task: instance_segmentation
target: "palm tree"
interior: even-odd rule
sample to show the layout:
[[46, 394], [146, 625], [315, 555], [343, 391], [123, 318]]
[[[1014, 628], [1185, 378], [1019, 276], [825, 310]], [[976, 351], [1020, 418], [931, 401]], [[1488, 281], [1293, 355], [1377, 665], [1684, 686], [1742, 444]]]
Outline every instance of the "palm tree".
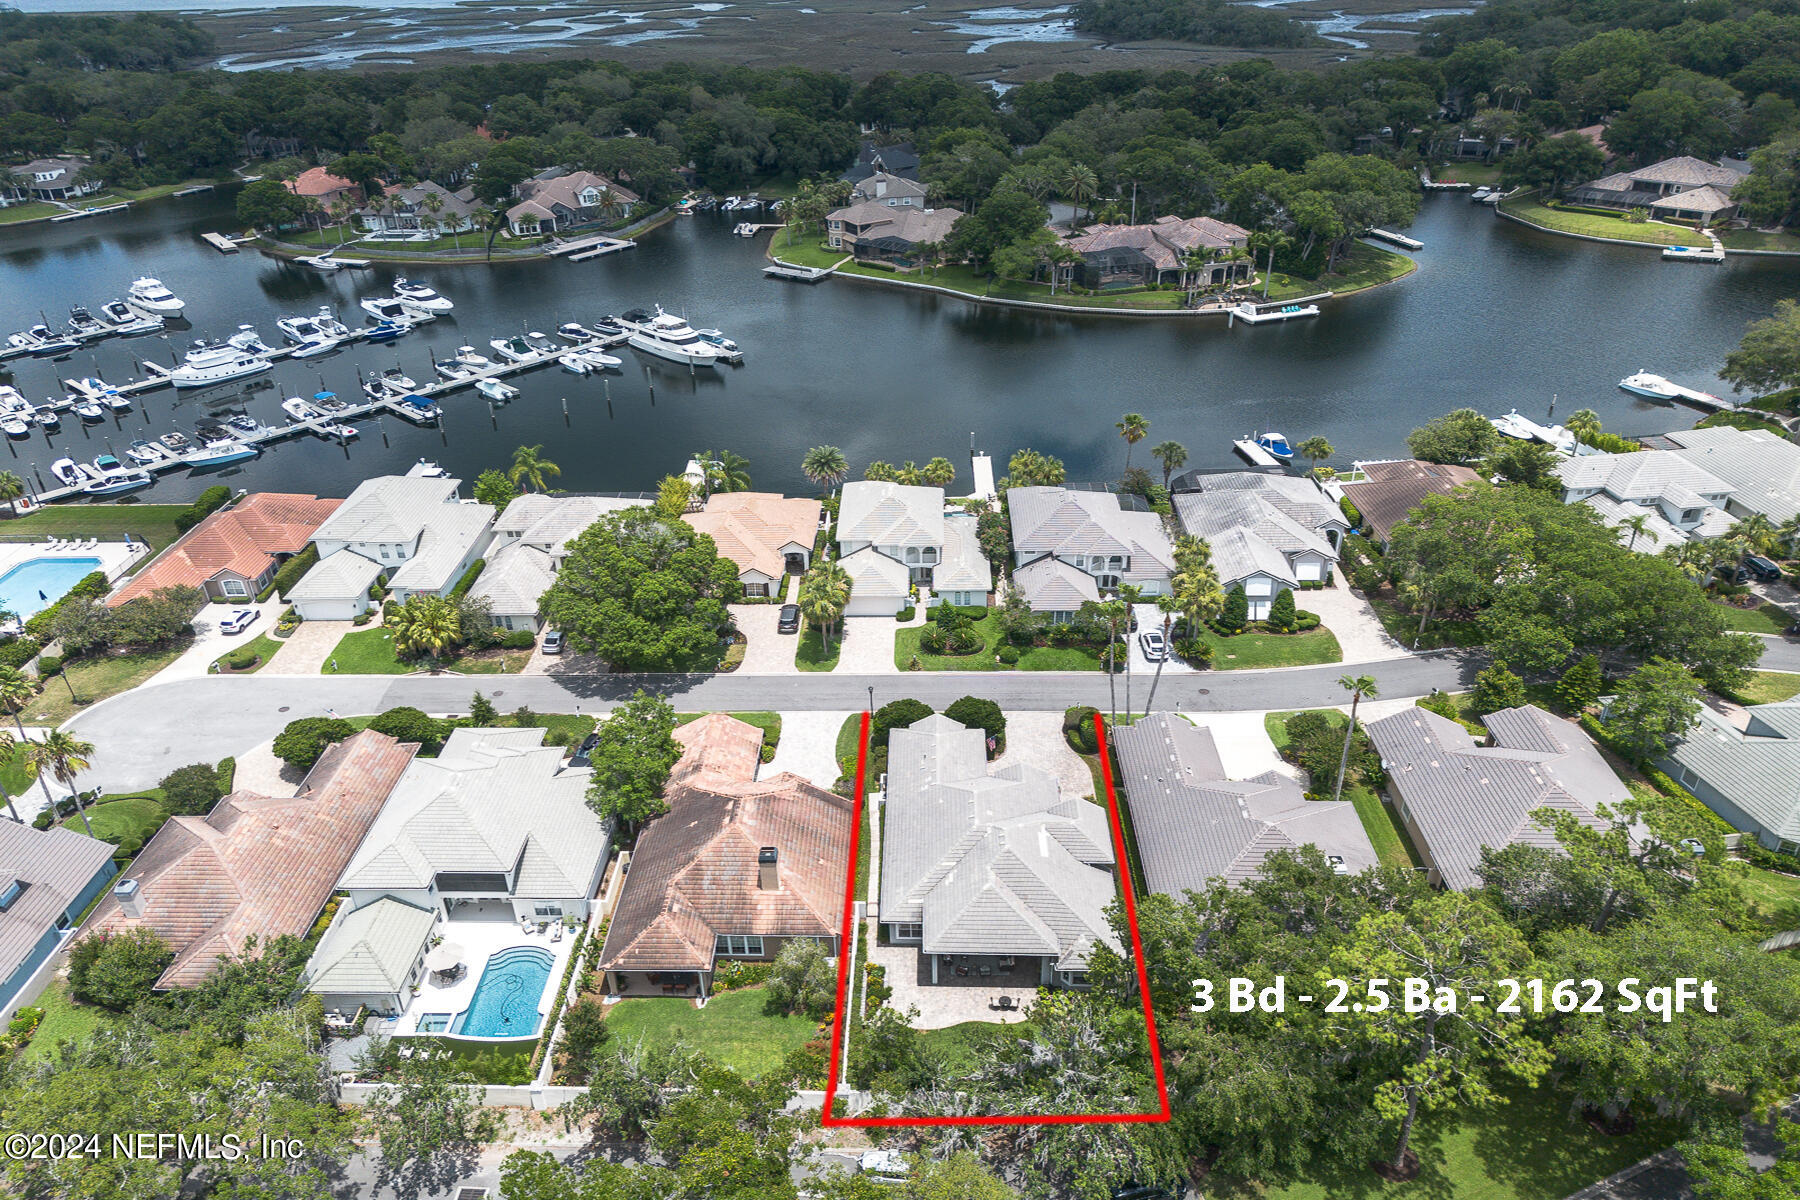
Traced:
[[1619, 523], [1619, 530], [1628, 530], [1630, 534], [1627, 547], [1628, 551], [1634, 550], [1636, 540], [1648, 533], [1648, 514], [1640, 514], [1622, 519]]
[[1061, 186], [1075, 207], [1075, 225], [1081, 225], [1080, 217], [1082, 203], [1094, 197], [1097, 192], [1099, 184], [1096, 173], [1090, 168], [1080, 163], [1075, 163], [1068, 168], [1061, 179]]
[[36, 773], [54, 814], [56, 801], [48, 786], [50, 777], [71, 790], [89, 837], [94, 835], [80, 795], [73, 785], [77, 775], [89, 768], [95, 747], [92, 743], [81, 741], [64, 730], [55, 730], [46, 734], [41, 741], [27, 741], [24, 752], [24, 764]]
[[543, 444], [534, 446], [516, 448], [508, 475], [512, 482], [528, 490], [545, 491], [545, 476], [560, 476], [560, 466], [541, 457]]
[[21, 737], [25, 734], [21, 718], [22, 710], [39, 693], [34, 679], [17, 668], [0, 665], [0, 707], [14, 717], [16, 726]]
[[600, 213], [603, 220], [608, 220], [619, 211], [622, 205], [621, 199], [612, 188], [603, 186], [599, 191], [598, 201], [596, 207]]
[[1150, 452], [1155, 459], [1161, 464], [1164, 490], [1168, 489], [1173, 471], [1180, 469], [1188, 460], [1188, 452], [1182, 444], [1173, 440], [1167, 440], [1154, 446]]
[[721, 492], [741, 492], [751, 490], [752, 482], [747, 459], [728, 450], [722, 450], [712, 464], [715, 471], [712, 491]]
[[446, 597], [431, 595], [418, 595], [399, 605], [390, 605], [385, 612], [383, 623], [392, 633], [396, 651], [403, 655], [423, 654], [437, 659], [464, 640], [458, 604]]
[[873, 460], [866, 466], [863, 478], [867, 481], [876, 481], [893, 482], [896, 477], [896, 469], [889, 463], [883, 460]]
[[1378, 695], [1378, 686], [1373, 677], [1366, 675], [1351, 676], [1346, 674], [1339, 679], [1340, 686], [1352, 693], [1351, 708], [1333, 797], [1334, 801], [1340, 799], [1347, 766], [1352, 737], [1356, 728], [1356, 715], [1360, 700], [1365, 697], [1373, 698]]
[[17, 515], [17, 501], [26, 494], [26, 485], [19, 475], [9, 470], [0, 472], [0, 499], [8, 503], [13, 515]]
[[1777, 529], [1767, 516], [1761, 513], [1753, 513], [1731, 525], [1727, 535], [1728, 540], [1739, 544], [1752, 553], [1761, 554], [1773, 547], [1778, 536]]
[[1142, 415], [1135, 413], [1128, 413], [1114, 425], [1120, 435], [1127, 443], [1126, 471], [1130, 469], [1132, 447], [1148, 435], [1149, 423]]
[[956, 469], [946, 457], [934, 456], [921, 471], [921, 479], [925, 484], [938, 487], [947, 487], [956, 479]]
[[1325, 437], [1315, 435], [1304, 440], [1295, 448], [1296, 452], [1310, 463], [1312, 472], [1316, 474], [1318, 461], [1331, 457], [1335, 453], [1335, 449]]
[[1796, 547], [1800, 545], [1800, 513], [1784, 520], [1776, 529], [1776, 536], [1786, 552], [1786, 557], [1791, 558], [1795, 555]]
[[823, 445], [810, 448], [803, 457], [801, 467], [803, 476], [813, 483], [833, 491], [847, 476], [849, 472], [847, 461], [841, 449], [833, 445]]
[[1293, 244], [1293, 238], [1284, 232], [1276, 231], [1253, 233], [1247, 241], [1252, 252], [1262, 249], [1267, 249], [1267, 264], [1264, 274], [1264, 287], [1263, 298], [1267, 300], [1273, 271], [1273, 260], [1277, 253], [1289, 249]]
[[906, 460], [896, 471], [895, 475], [896, 481], [903, 485], [914, 486], [921, 484], [922, 470], [913, 460]]
[[851, 579], [840, 563], [829, 560], [818, 560], [802, 579], [799, 594], [799, 605], [808, 622], [820, 630], [824, 650], [829, 653], [833, 628], [846, 610], [851, 590]]
[[[444, 206], [443, 196], [436, 192], [425, 192], [421, 202], [427, 213], [429, 218], [435, 224], [440, 226], [446, 223], [438, 221], [438, 217]], [[455, 227], [459, 219], [454, 217], [447, 223], [451, 230], [455, 247], [460, 251], [460, 240]]]
[[1602, 431], [1602, 423], [1597, 413], [1592, 408], [1585, 408], [1572, 414], [1565, 423], [1567, 431], [1583, 444], [1593, 445], [1595, 437]]

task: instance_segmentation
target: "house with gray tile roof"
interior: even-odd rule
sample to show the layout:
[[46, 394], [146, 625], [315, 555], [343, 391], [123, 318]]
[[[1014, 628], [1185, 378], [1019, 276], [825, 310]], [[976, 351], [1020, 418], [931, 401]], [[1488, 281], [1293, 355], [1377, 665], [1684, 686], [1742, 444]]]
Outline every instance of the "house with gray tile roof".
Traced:
[[347, 552], [374, 565], [377, 575], [385, 574], [391, 597], [400, 602], [417, 595], [442, 595], [451, 590], [485, 550], [492, 538], [493, 506], [460, 500], [458, 478], [409, 474], [371, 478], [361, 483], [315, 531], [311, 539], [321, 559], [290, 596], [302, 618], [309, 620], [349, 620], [368, 610], [367, 583], [357, 590], [355, 581], [369, 576], [367, 569], [339, 556]]
[[341, 905], [302, 972], [303, 989], [319, 996], [326, 1010], [352, 1014], [364, 1006], [374, 1013], [396, 1014], [403, 1010], [412, 987], [422, 978], [427, 948], [438, 918], [432, 911], [386, 896], [358, 908]]
[[1733, 716], [1709, 706], [1701, 707], [1696, 724], [1657, 764], [1739, 831], [1752, 834], [1769, 850], [1800, 856], [1800, 697], [1778, 703], [1754, 706]]
[[1203, 890], [1213, 878], [1239, 885], [1256, 877], [1269, 854], [1315, 844], [1344, 873], [1355, 873], [1378, 864], [1379, 860], [1353, 804], [1347, 801], [1309, 801], [1298, 783], [1274, 770], [1240, 782], [1227, 778], [1212, 732], [1179, 715], [1160, 713], [1112, 731], [1123, 786], [1146, 883], [1151, 890], [1179, 897], [1188, 890]]
[[1249, 602], [1249, 619], [1262, 620], [1268, 616], [1276, 594], [1329, 578], [1350, 525], [1337, 504], [1314, 479], [1277, 472], [1240, 471], [1219, 473], [1191, 472], [1174, 481], [1172, 503], [1183, 530], [1210, 543], [1213, 565], [1225, 590], [1241, 585]]
[[1530, 815], [1545, 808], [1566, 813], [1596, 829], [1606, 824], [1596, 813], [1600, 804], [1615, 808], [1630, 799], [1628, 791], [1580, 727], [1530, 704], [1493, 713], [1481, 718], [1490, 735], [1483, 745], [1462, 724], [1421, 708], [1408, 709], [1364, 725], [1380, 757], [1393, 801], [1435, 883], [1459, 890], [1482, 886], [1475, 871], [1483, 846], [1498, 849], [1514, 843], [1556, 848], [1553, 832]]
[[483, 571], [468, 591], [471, 598], [487, 602], [490, 622], [498, 628], [536, 632], [543, 628], [538, 602], [555, 581], [556, 573], [553, 557], [537, 547], [516, 540], [489, 552]]
[[922, 208], [926, 205], [927, 187], [915, 179], [905, 178], [878, 170], [854, 183], [851, 194], [853, 202], [874, 202], [890, 207], [907, 207]]
[[494, 541], [501, 546], [518, 543], [534, 547], [549, 556], [554, 567], [560, 567], [570, 542], [603, 517], [632, 508], [647, 506], [648, 500], [622, 497], [583, 495], [551, 495], [533, 492], [515, 497], [493, 520]]
[[[935, 571], [943, 560], [945, 543], [945, 500], [943, 488], [865, 480], [845, 483], [841, 490], [837, 529], [838, 553], [848, 571], [851, 558], [866, 550], [896, 562], [907, 572], [910, 584], [932, 587]], [[854, 587], [847, 615], [891, 615], [905, 604], [887, 605], [895, 596], [892, 569], [873, 563], [867, 553], [860, 555], [857, 570], [882, 589], [864, 588], [860, 597]]]
[[944, 544], [942, 560], [933, 572], [933, 587], [942, 601], [951, 605], [969, 607], [986, 605], [993, 586], [992, 568], [979, 542], [977, 516], [964, 512], [947, 512], [943, 518]]
[[113, 860], [114, 846], [57, 825], [43, 830], [15, 821], [0, 818], [0, 1021], [35, 999], [48, 979], [56, 953], [73, 933], [77, 920], [118, 871]]
[[906, 267], [916, 265], [923, 246], [941, 245], [949, 238], [954, 227], [965, 214], [954, 207], [889, 206], [885, 200], [864, 200], [830, 212], [826, 219], [827, 242], [831, 249], [845, 251], [860, 259], [875, 259]]
[[938, 714], [891, 732], [885, 794], [879, 916], [885, 934], [893, 944], [919, 946], [921, 980], [936, 984], [973, 983], [986, 978], [1021, 986], [1084, 986], [1092, 952], [1098, 944], [1122, 951], [1104, 912], [1117, 896], [1113, 843], [1104, 810], [1083, 798], [1063, 795], [1054, 775], [1020, 762], [990, 774], [983, 733]]
[[543, 728], [497, 729], [463, 728], [453, 731], [436, 759], [417, 759], [408, 767], [337, 881], [354, 908], [389, 897], [432, 912], [452, 924], [460, 920], [585, 917], [610, 853], [612, 827], [585, 803], [591, 769], [564, 766], [564, 748], [543, 745]]
[[[1167, 594], [1174, 568], [1174, 547], [1161, 515], [1124, 507], [1125, 498], [1109, 492], [1075, 490], [1059, 486], [1010, 488], [1006, 496], [1011, 526], [1014, 567], [1013, 580], [1033, 609], [1061, 622], [1073, 618], [1081, 600], [1124, 585], [1136, 586], [1147, 596]], [[1049, 559], [1059, 565], [1027, 570]], [[1089, 576], [1085, 584], [1073, 578], [1074, 572]]]
[[1738, 207], [1731, 194], [1746, 175], [1742, 171], [1689, 156], [1678, 156], [1643, 167], [1612, 174], [1568, 190], [1566, 196], [1571, 202], [1624, 210], [1646, 208], [1657, 216], [1708, 224], [1733, 217]]
[[1733, 518], [1759, 512], [1778, 524], [1800, 513], [1800, 446], [1771, 431], [1720, 427], [1674, 431], [1665, 436], [1678, 448], [1674, 451], [1689, 463], [1724, 481], [1732, 490], [1725, 507]]
[[[1599, 453], [1560, 460], [1557, 466], [1564, 503], [1583, 503], [1596, 510], [1610, 527], [1620, 529], [1627, 518], [1646, 517], [1646, 531], [1637, 535], [1633, 548], [1655, 554], [1666, 544], [1722, 535], [1733, 522], [1726, 510], [1734, 489], [1725, 480], [1691, 461], [1686, 452], [1666, 450], [1644, 450], [1626, 453]], [[1627, 530], [1621, 536], [1629, 540], [1633, 535]]]

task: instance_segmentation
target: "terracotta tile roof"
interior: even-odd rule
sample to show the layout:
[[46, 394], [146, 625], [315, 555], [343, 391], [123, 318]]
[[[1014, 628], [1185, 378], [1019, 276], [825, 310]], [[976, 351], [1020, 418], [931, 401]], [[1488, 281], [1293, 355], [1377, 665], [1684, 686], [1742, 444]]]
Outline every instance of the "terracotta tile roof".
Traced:
[[[838, 929], [851, 836], [851, 803], [790, 773], [754, 782], [762, 735], [755, 727], [721, 714], [711, 714], [675, 731], [686, 750], [672, 772], [665, 794], [670, 811], [650, 823], [638, 839], [622, 896], [610, 924], [600, 963], [603, 970], [706, 971], [712, 967], [716, 934], [831, 938]], [[759, 886], [759, 850], [775, 847], [779, 887], [766, 890]]]
[[359, 191], [352, 181], [333, 175], [325, 167], [313, 167], [303, 172], [294, 179], [284, 184], [290, 192], [299, 196], [321, 198], [348, 191]]
[[775, 579], [786, 571], [782, 547], [793, 543], [810, 551], [819, 526], [822, 507], [818, 500], [785, 497], [777, 493], [736, 492], [716, 494], [709, 498], [703, 511], [684, 518], [697, 531], [712, 537], [720, 555], [734, 562], [741, 572], [752, 570]]
[[110, 891], [98, 904], [83, 929], [120, 931], [141, 925], [154, 929], [177, 953], [157, 984], [159, 988], [197, 985], [213, 971], [219, 956], [240, 954], [251, 935], [263, 940], [285, 934], [304, 935], [332, 892], [337, 879], [419, 747], [366, 730], [325, 751], [294, 797], [274, 797], [238, 790], [223, 798], [206, 817], [172, 816], [124, 874], [140, 884], [144, 916], [127, 917]]
[[226, 570], [254, 581], [273, 565], [276, 555], [294, 554], [303, 549], [315, 530], [342, 502], [306, 494], [255, 492], [233, 506], [209, 515], [154, 561], [106, 599], [112, 607], [167, 586], [198, 586]]
[[1448, 495], [1456, 489], [1480, 479], [1479, 473], [1467, 467], [1429, 463], [1418, 460], [1398, 460], [1389, 462], [1359, 464], [1367, 480], [1342, 485], [1345, 494], [1374, 532], [1378, 542], [1388, 541], [1394, 529], [1427, 495]]

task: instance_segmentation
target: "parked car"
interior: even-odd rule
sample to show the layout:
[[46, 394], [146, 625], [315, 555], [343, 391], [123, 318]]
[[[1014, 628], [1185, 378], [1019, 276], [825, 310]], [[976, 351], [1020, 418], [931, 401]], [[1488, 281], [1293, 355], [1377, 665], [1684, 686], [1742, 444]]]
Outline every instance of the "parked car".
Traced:
[[785, 634], [797, 633], [800, 625], [800, 610], [797, 604], [783, 604], [780, 610], [778, 621], [778, 632]]
[[909, 1181], [910, 1169], [903, 1154], [893, 1150], [876, 1149], [863, 1152], [858, 1164], [862, 1172], [883, 1183], [905, 1184]]
[[238, 609], [230, 612], [220, 619], [219, 626], [221, 632], [228, 635], [235, 635], [245, 630], [258, 619], [259, 615], [258, 611], [253, 609]]
[[1161, 630], [1153, 629], [1140, 634], [1139, 641], [1146, 659], [1152, 662], [1159, 662], [1166, 659], [1168, 652], [1167, 643]]
[[574, 767], [585, 767], [591, 765], [591, 755], [593, 750], [598, 743], [599, 739], [597, 732], [588, 734], [579, 745], [572, 757], [570, 765]]
[[541, 648], [543, 653], [547, 655], [558, 655], [564, 652], [565, 642], [564, 634], [558, 630], [550, 630], [543, 636]]
[[1764, 582], [1779, 582], [1784, 574], [1778, 564], [1765, 557], [1757, 555], [1746, 555], [1743, 560], [1743, 567], [1756, 578]]

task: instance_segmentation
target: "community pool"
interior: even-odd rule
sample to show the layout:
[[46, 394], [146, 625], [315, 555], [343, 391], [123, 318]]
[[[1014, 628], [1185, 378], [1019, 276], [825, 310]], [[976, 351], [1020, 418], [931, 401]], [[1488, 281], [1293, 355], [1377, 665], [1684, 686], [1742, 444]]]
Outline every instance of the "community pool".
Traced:
[[60, 599], [84, 576], [102, 567], [102, 560], [96, 557], [38, 557], [22, 561], [0, 576], [0, 609], [14, 613], [22, 620], [36, 614]]
[[500, 951], [489, 958], [477, 983], [470, 1005], [457, 1019], [450, 1031], [453, 1035], [500, 1038], [536, 1036], [541, 1019], [539, 1008], [556, 959], [549, 951], [538, 947], [520, 946]]

